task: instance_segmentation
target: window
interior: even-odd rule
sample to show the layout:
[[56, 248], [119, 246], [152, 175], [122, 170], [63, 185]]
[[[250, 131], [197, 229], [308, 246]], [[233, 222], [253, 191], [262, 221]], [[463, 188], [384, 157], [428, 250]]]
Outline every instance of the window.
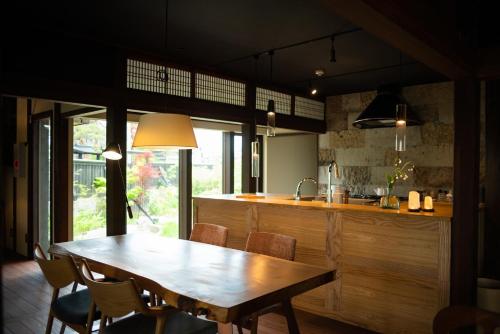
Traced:
[[223, 166], [222, 161], [222, 148], [223, 132], [219, 130], [195, 129], [195, 134], [197, 139], [198, 149], [194, 149], [192, 153], [192, 195], [194, 196], [216, 194], [222, 194], [222, 187], [223, 183], [222, 179], [223, 175], [222, 170]]
[[168, 149], [156, 150], [132, 148], [132, 144], [138, 123], [128, 122], [127, 127], [127, 196], [133, 211], [133, 219], [127, 218], [127, 233], [145, 233], [177, 238], [179, 237], [179, 152], [175, 149]]
[[106, 142], [106, 121], [81, 117], [73, 120], [73, 240], [101, 237], [106, 235], [106, 179], [105, 160], [101, 154]]

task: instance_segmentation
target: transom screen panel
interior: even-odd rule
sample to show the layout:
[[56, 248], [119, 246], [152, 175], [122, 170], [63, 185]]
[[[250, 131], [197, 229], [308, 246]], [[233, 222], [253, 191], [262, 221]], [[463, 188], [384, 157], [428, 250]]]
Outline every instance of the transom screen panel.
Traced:
[[295, 98], [295, 116], [299, 116], [309, 118], [320, 120], [324, 120], [324, 110], [325, 106], [323, 102], [297, 96]]
[[241, 82], [225, 79], [201, 73], [196, 73], [195, 90], [195, 97], [199, 99], [223, 103], [240, 106], [245, 106], [245, 94], [246, 84]]
[[157, 93], [186, 97], [191, 97], [191, 76], [189, 71], [168, 67], [168, 80], [165, 80], [165, 66], [141, 61], [132, 59], [127, 59], [127, 88], [135, 89]]
[[291, 114], [291, 95], [286, 94], [275, 91], [257, 87], [256, 90], [256, 109], [266, 111], [267, 109], [268, 101], [272, 99], [275, 101], [275, 112], [277, 113], [289, 115]]

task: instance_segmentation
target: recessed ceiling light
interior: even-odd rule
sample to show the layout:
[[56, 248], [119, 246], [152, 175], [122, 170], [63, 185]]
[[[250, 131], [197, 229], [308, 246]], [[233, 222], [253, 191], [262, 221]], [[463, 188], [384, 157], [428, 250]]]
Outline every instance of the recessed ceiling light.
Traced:
[[315, 68], [314, 74], [318, 77], [320, 77], [324, 75], [325, 74], [325, 70], [320, 68], [316, 69]]

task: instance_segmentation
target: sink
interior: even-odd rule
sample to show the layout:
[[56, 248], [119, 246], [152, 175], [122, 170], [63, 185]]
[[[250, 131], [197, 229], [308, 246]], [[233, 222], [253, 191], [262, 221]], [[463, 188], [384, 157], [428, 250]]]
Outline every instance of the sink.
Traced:
[[[378, 206], [380, 201], [372, 199], [356, 198], [349, 198], [348, 204], [361, 205], [374, 206]], [[302, 196], [300, 200], [301, 201], [306, 201], [310, 202], [315, 201], [326, 202], [326, 198], [322, 196]], [[294, 198], [287, 198], [287, 200], [297, 200]]]
[[[326, 202], [326, 198], [325, 197], [317, 196], [302, 196], [299, 201], [317, 201]], [[288, 198], [285, 200], [297, 200], [294, 198]]]

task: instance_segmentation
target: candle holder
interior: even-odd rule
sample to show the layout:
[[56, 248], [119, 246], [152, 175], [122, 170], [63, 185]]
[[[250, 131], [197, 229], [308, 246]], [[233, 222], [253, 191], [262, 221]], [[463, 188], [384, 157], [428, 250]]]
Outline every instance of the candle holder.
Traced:
[[420, 199], [420, 195], [418, 192], [414, 191], [410, 191], [409, 193], [408, 200], [408, 211], [411, 212], [419, 212], [421, 209]]
[[427, 212], [434, 212], [433, 204], [433, 200], [431, 196], [425, 196], [424, 201], [424, 209], [423, 207], [422, 211]]

